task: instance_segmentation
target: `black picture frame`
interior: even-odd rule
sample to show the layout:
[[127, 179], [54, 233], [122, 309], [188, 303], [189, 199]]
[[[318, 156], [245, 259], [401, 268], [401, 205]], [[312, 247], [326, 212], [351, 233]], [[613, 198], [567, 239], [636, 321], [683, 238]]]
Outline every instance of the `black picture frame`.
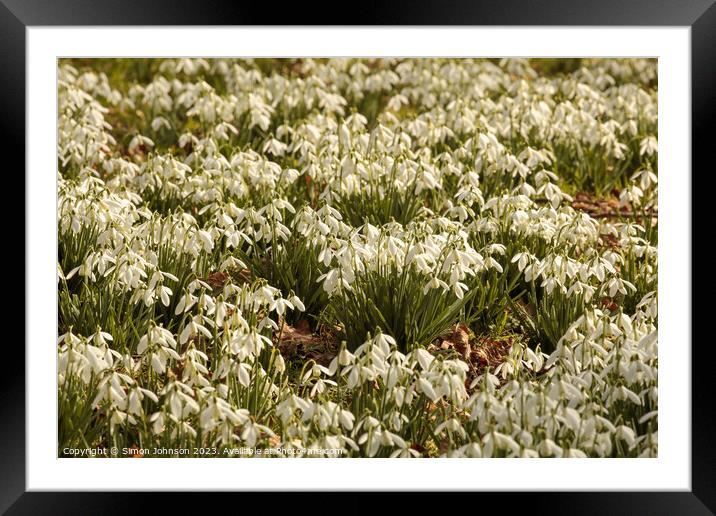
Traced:
[[[499, 0], [480, 1], [459, 0], [450, 2], [404, 1], [382, 4], [374, 1], [358, 4], [349, 21], [358, 25], [465, 25], [682, 26], [691, 28], [692, 120], [692, 177], [713, 171], [712, 144], [707, 130], [716, 118], [716, 6], [713, 0]], [[319, 7], [300, 4], [281, 6], [266, 2], [162, 0], [145, 1], [79, 0], [0, 0], [0, 145], [6, 155], [20, 156], [15, 170], [24, 170], [25, 128], [25, 85], [26, 45], [25, 31], [28, 26], [58, 25], [163, 25], [336, 24], [336, 20], [348, 20], [348, 14], [326, 21], [326, 14], [336, 11], [334, 3]], [[478, 507], [486, 509], [491, 502], [524, 504], [532, 513], [546, 511], [557, 514], [713, 514], [716, 510], [716, 446], [713, 439], [715, 406], [710, 357], [711, 338], [700, 341], [676, 343], [692, 350], [692, 492], [499, 493], [493, 494], [481, 493]], [[125, 513], [140, 507], [133, 493], [50, 493], [26, 492], [26, 447], [30, 445], [25, 439], [25, 350], [12, 338], [6, 336], [5, 349], [13, 348], [15, 368], [3, 368], [0, 380], [0, 514], [90, 514]], [[186, 504], [186, 495], [175, 494], [161, 496], [165, 513]], [[338, 507], [359, 508], [358, 494], [343, 495]], [[694, 302], [692, 312], [705, 317], [710, 307]], [[411, 504], [422, 503], [422, 497], [412, 496], [400, 503], [403, 511]], [[692, 260], [692, 271], [698, 264]]]

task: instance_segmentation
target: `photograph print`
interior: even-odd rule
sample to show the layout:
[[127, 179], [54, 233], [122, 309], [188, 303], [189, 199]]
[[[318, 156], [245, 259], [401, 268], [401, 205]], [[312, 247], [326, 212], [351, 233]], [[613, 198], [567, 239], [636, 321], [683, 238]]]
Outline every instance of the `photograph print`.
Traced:
[[658, 64], [656, 59], [574, 58], [493, 58], [190, 58], [64, 58], [57, 63], [57, 346], [58, 458], [214, 457], [219, 458], [658, 457], [658, 195]]

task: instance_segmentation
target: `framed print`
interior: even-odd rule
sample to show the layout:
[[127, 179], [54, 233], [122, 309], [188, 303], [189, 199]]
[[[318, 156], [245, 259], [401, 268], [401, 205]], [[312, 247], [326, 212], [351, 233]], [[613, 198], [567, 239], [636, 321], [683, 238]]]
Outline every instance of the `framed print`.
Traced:
[[2, 7], [6, 155], [18, 155], [25, 133], [26, 215], [26, 345], [3, 375], [3, 506], [10, 513], [105, 511], [115, 499], [132, 500], [133, 491], [530, 491], [517, 498], [546, 510], [709, 514], [714, 509], [712, 419], [705, 346], [692, 343], [691, 170], [707, 166], [706, 125], [713, 113], [715, 9], [711, 2], [599, 4], [501, 2], [440, 7], [417, 3], [408, 15], [396, 6], [359, 12], [352, 26], [318, 26], [305, 16], [292, 19], [226, 4], [203, 10], [188, 2], [133, 4], [5, 1]]

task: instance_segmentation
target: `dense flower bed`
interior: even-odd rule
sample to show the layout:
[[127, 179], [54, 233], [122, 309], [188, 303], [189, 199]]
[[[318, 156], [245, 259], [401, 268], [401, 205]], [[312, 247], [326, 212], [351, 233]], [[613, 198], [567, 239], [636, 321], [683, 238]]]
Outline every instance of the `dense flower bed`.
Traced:
[[61, 62], [59, 69], [58, 220], [58, 356], [59, 450], [106, 445], [147, 452], [153, 448], [189, 449], [189, 455], [236, 456], [236, 448], [266, 449], [269, 456], [648, 457], [657, 455], [657, 69], [655, 60], [582, 60], [568, 70], [559, 61], [432, 59], [231, 60], [169, 59]]

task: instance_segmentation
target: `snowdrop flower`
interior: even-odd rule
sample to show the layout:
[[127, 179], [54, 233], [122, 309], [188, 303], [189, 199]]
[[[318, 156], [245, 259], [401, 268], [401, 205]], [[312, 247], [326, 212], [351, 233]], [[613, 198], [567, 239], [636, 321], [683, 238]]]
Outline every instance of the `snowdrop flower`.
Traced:
[[135, 151], [138, 147], [142, 146], [149, 147], [154, 147], [154, 142], [148, 138], [144, 136], [140, 135], [135, 135], [130, 142], [128, 146], [128, 150], [130, 153]]

